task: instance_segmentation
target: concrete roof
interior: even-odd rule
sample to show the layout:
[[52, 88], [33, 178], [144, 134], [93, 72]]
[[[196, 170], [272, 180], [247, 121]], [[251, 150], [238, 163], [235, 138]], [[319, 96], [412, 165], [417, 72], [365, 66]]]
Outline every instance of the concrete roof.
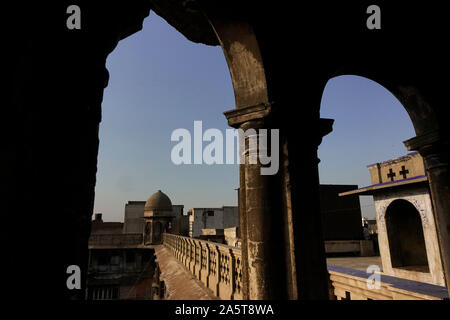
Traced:
[[423, 175], [422, 176], [418, 176], [404, 179], [403, 180], [391, 181], [383, 183], [368, 186], [354, 190], [345, 192], [339, 193], [339, 196], [345, 196], [354, 194], [365, 195], [372, 195], [377, 191], [381, 189], [390, 188], [399, 186], [427, 181], [427, 176]]

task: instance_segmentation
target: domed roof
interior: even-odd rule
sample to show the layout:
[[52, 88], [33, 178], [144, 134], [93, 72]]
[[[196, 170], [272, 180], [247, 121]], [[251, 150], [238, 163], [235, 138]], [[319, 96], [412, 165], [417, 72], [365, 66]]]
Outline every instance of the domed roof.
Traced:
[[172, 203], [169, 197], [160, 190], [159, 190], [150, 196], [145, 205], [145, 210], [168, 211], [172, 211]]

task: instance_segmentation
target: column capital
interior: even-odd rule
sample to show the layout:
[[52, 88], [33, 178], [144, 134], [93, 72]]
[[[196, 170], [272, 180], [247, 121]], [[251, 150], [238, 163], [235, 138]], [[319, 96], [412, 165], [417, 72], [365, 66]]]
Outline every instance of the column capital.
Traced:
[[434, 144], [439, 141], [441, 140], [441, 135], [439, 131], [437, 130], [433, 130], [435, 131], [430, 131], [425, 133], [409, 139], [403, 142], [409, 151], [410, 150], [418, 150], [425, 146]]
[[236, 128], [240, 128], [245, 127], [245, 123], [251, 122], [255, 125], [248, 126], [254, 128], [258, 122], [261, 126], [267, 122], [267, 118], [272, 114], [273, 110], [271, 103], [260, 103], [260, 104], [249, 106], [244, 107], [230, 110], [223, 113], [227, 119], [230, 126]]
[[450, 154], [450, 141], [447, 136], [438, 130], [433, 131], [420, 135], [416, 136], [403, 142], [406, 147], [409, 151], [415, 150], [419, 152], [424, 159], [428, 162], [427, 165], [428, 169], [431, 169], [435, 167], [448, 166], [450, 161], [449, 162]]

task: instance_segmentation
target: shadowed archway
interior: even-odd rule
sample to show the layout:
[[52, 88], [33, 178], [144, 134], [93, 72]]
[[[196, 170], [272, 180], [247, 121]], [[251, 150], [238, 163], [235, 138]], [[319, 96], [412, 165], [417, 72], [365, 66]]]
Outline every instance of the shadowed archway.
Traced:
[[386, 210], [385, 217], [392, 267], [405, 269], [413, 271], [429, 272], [428, 262], [425, 243], [422, 223], [419, 211], [415, 208], [413, 204], [406, 200], [398, 199], [390, 203]]
[[[103, 92], [108, 80], [106, 58], [120, 40], [140, 30], [151, 8], [192, 41], [215, 45], [221, 42], [232, 76], [237, 109], [227, 115], [230, 126], [254, 128], [280, 128], [280, 173], [270, 177], [259, 176], [259, 167], [241, 166], [241, 217], [247, 217], [240, 223], [246, 231], [243, 240], [244, 297], [255, 299], [326, 299], [328, 295], [326, 267], [320, 229], [317, 162], [317, 148], [323, 136], [331, 131], [331, 122], [320, 119], [320, 99], [328, 79], [340, 74], [356, 74], [375, 80], [393, 93], [402, 103], [410, 115], [417, 134], [405, 143], [409, 150], [418, 150], [423, 157], [428, 176], [446, 277], [449, 285], [450, 251], [449, 143], [450, 133], [445, 114], [448, 103], [447, 83], [441, 80], [447, 73], [449, 51], [446, 42], [446, 12], [435, 5], [383, 3], [383, 28], [378, 31], [368, 30], [365, 24], [368, 1], [337, 3], [325, 6], [321, 3], [302, 4], [301, 13], [293, 4], [232, 1], [154, 1], [82, 2], [82, 30], [68, 30], [65, 23], [67, 7], [73, 3], [65, 1], [52, 4], [38, 2], [16, 3], [5, 9], [8, 29], [5, 45], [8, 56], [5, 77], [8, 81], [4, 119], [8, 119], [4, 136], [6, 141], [2, 183], [7, 205], [5, 225], [16, 226], [18, 216], [28, 223], [21, 223], [20, 232], [39, 240], [39, 248], [24, 256], [21, 249], [30, 247], [29, 242], [16, 234], [7, 234], [9, 263], [7, 267], [7, 290], [16, 297], [22, 297], [22, 290], [29, 287], [30, 261], [46, 261], [32, 266], [35, 288], [49, 288], [40, 298], [84, 298], [84, 292], [67, 289], [67, 265], [79, 265], [85, 271], [96, 180], [99, 128]], [[26, 209], [18, 213], [18, 203]]]

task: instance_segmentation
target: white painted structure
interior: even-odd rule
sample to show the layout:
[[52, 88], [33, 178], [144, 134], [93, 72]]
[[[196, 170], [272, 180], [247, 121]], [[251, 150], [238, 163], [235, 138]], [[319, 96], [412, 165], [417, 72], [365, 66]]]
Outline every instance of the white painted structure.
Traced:
[[415, 152], [402, 157], [374, 164], [368, 166], [372, 181], [372, 185], [355, 190], [338, 194], [342, 196], [353, 194], [370, 195], [374, 196], [378, 234], [378, 241], [383, 273], [387, 275], [441, 286], [445, 286], [445, 281], [435, 221], [427, 176], [424, 167], [423, 160], [419, 153]]
[[[374, 195], [376, 213], [379, 236], [378, 238], [380, 254], [382, 258], [383, 272], [396, 277], [445, 286], [445, 281], [438, 243], [437, 233], [433, 213], [432, 205], [428, 187], [424, 186], [420, 187], [416, 186], [414, 189], [393, 191], [386, 193]], [[390, 204], [394, 201], [400, 199], [405, 200], [414, 205], [420, 215], [425, 243], [428, 266], [428, 272], [412, 269], [414, 268], [398, 268], [393, 266], [389, 244], [388, 233], [386, 223], [386, 214]]]
[[202, 229], [223, 229], [235, 227], [239, 227], [239, 212], [237, 206], [224, 206], [220, 208], [193, 208], [188, 211], [189, 221], [189, 237], [199, 237], [202, 233]]

